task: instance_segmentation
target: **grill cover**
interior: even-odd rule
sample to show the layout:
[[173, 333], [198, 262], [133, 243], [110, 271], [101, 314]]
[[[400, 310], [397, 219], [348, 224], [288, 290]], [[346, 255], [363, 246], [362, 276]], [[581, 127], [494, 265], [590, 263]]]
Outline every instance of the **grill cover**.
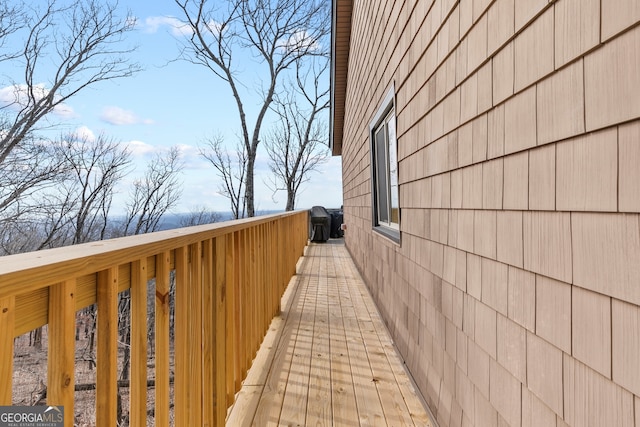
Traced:
[[320, 242], [325, 242], [329, 239], [331, 231], [331, 216], [325, 208], [321, 206], [313, 206], [310, 211], [311, 241]]

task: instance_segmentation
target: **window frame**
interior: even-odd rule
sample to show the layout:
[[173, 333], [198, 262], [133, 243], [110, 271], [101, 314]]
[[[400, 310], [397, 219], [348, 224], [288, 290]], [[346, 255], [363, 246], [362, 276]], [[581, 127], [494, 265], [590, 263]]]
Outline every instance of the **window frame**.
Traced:
[[[385, 96], [369, 125], [369, 131], [371, 163], [372, 228], [377, 232], [400, 244], [400, 226], [401, 216], [399, 198], [397, 143], [397, 123], [395, 105], [395, 89], [393, 83]], [[384, 167], [385, 171], [384, 185], [387, 190], [383, 201], [380, 195], [382, 194], [381, 181], [378, 177]], [[381, 202], [385, 202], [386, 208], [384, 213], [380, 214]], [[385, 147], [382, 160], [379, 152], [381, 147]], [[382, 132], [384, 137], [384, 142], [378, 139]], [[390, 153], [390, 147], [395, 149], [395, 153]], [[397, 209], [397, 214], [394, 215], [393, 209]], [[394, 222], [394, 216], [397, 216], [397, 222]], [[397, 206], [392, 205], [395, 200]], [[393, 132], [388, 132], [391, 127]], [[380, 164], [381, 160], [385, 163]]]

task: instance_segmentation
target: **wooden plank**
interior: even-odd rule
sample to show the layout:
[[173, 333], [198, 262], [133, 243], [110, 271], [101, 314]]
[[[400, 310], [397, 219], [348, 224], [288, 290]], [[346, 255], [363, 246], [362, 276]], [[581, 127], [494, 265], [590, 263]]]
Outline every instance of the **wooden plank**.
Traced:
[[203, 317], [202, 315], [203, 339], [202, 345], [203, 351], [203, 425], [211, 426], [215, 425], [215, 342], [215, 281], [213, 243], [210, 239], [203, 243], [203, 279], [202, 302]]
[[155, 357], [156, 361], [155, 372], [156, 383], [155, 392], [155, 414], [154, 421], [156, 426], [161, 427], [169, 427], [170, 384], [169, 377], [170, 348], [169, 333], [170, 324], [169, 320], [170, 310], [170, 261], [171, 255], [168, 250], [156, 256], [156, 281], [155, 304]]
[[280, 416], [290, 370], [294, 358], [295, 342], [300, 322], [306, 289], [301, 282], [309, 279], [301, 277], [295, 277], [291, 284], [294, 291], [291, 300], [290, 309], [282, 311], [286, 318], [285, 323], [264, 388], [264, 390], [254, 417], [253, 425], [268, 425], [276, 420], [280, 420]]
[[358, 417], [361, 425], [374, 426], [381, 426], [386, 425], [382, 405], [375, 384], [375, 378], [369, 364], [366, 350], [355, 310], [358, 303], [358, 295], [351, 292], [351, 287], [355, 285], [351, 283], [343, 289], [346, 294], [341, 294], [341, 300], [351, 301], [352, 307], [343, 307], [343, 320], [347, 342], [347, 349], [350, 361], [352, 361], [351, 366], [352, 375], [358, 411]]
[[188, 256], [188, 247], [176, 248], [175, 261], [175, 276], [176, 280], [175, 295], [174, 334], [174, 368], [175, 372], [174, 393], [174, 399], [175, 405], [174, 409], [176, 426], [190, 426], [192, 413], [191, 409], [190, 376], [191, 367], [189, 365], [190, 360], [188, 343], [189, 333], [189, 295], [188, 291], [189, 283]]
[[63, 406], [66, 414], [65, 427], [73, 427], [74, 395], [75, 383], [74, 379], [75, 365], [75, 303], [74, 299], [75, 287], [75, 282], [71, 280], [50, 287], [49, 296], [48, 349], [47, 368], [47, 401], [48, 405]]
[[15, 319], [14, 336], [19, 336], [32, 330], [45, 325], [48, 321], [49, 297], [49, 288], [47, 287], [26, 293], [15, 296]]
[[226, 420], [226, 425], [237, 427], [248, 427], [254, 425], [253, 422], [254, 416], [262, 394], [262, 386], [246, 386], [243, 386], [236, 396], [233, 406]]
[[282, 348], [279, 344], [284, 332], [288, 314], [299, 289], [295, 284], [295, 278], [292, 278], [281, 299], [283, 308], [281, 313], [273, 319], [263, 341], [261, 347], [256, 356], [240, 391], [236, 396], [235, 402], [227, 418], [226, 426], [246, 426], [253, 425], [253, 420], [262, 396], [269, 375], [272, 370], [272, 366], [279, 364], [273, 362], [278, 354], [282, 357]]
[[226, 341], [225, 337], [226, 331], [226, 265], [226, 241], [225, 237], [217, 237], [214, 242], [214, 255], [215, 303], [214, 307], [215, 317], [215, 395], [215, 414], [216, 426], [224, 426], [227, 411], [226, 384]]
[[253, 296], [251, 347], [251, 360], [253, 360], [259, 347], [260, 339], [260, 317], [262, 312], [260, 302], [261, 300], [262, 286], [260, 286], [261, 280], [259, 273], [259, 256], [258, 247], [259, 243], [258, 234], [258, 226], [250, 228], [251, 240], [250, 246], [251, 254], [251, 292]]
[[225, 304], [226, 324], [226, 330], [225, 334], [226, 340], [226, 395], [227, 395], [226, 408], [233, 404], [236, 392], [241, 388], [236, 386], [236, 349], [235, 344], [239, 339], [240, 332], [236, 327], [235, 306], [236, 292], [235, 281], [234, 238], [232, 233], [224, 237], [226, 242], [225, 257], [225, 272], [226, 276], [225, 280], [226, 300]]
[[98, 281], [97, 298], [98, 306], [97, 333], [98, 337], [97, 356], [96, 413], [96, 423], [98, 427], [113, 427], [117, 422], [117, 343], [118, 321], [118, 267], [113, 267], [98, 273]]
[[[275, 423], [266, 421], [269, 419], [273, 420], [278, 418], [269, 418], [268, 411], [276, 410], [274, 417], [279, 416], [284, 387], [273, 394], [273, 388], [267, 387], [266, 395], [279, 396], [276, 404], [262, 404], [260, 415], [255, 416], [258, 411], [258, 406], [268, 400], [263, 395], [268, 378], [277, 383], [280, 376], [276, 372], [284, 372], [279, 369], [274, 369], [274, 366], [283, 366], [281, 362], [287, 355], [283, 346], [279, 344], [286, 330], [288, 335], [292, 330], [292, 326], [296, 322], [289, 322], [286, 328], [287, 314], [298, 295], [297, 292], [299, 288], [293, 284], [295, 280], [291, 279], [292, 285], [288, 287], [282, 299], [283, 312], [273, 319], [249, 372], [231, 410], [227, 419], [227, 425], [241, 427], [255, 425], [269, 425]], [[288, 364], [291, 365], [291, 358], [288, 358]], [[284, 370], [288, 375], [288, 367]]]
[[233, 310], [236, 338], [234, 341], [234, 355], [235, 361], [234, 365], [235, 369], [234, 375], [235, 381], [235, 389], [238, 390], [242, 387], [243, 373], [243, 349], [241, 336], [243, 335], [241, 315], [242, 300], [241, 279], [240, 259], [239, 258], [240, 250], [239, 246], [240, 242], [239, 237], [241, 232], [235, 232], [233, 235], [233, 252], [234, 263], [233, 267], [234, 271], [233, 283], [229, 285], [234, 287], [234, 299], [233, 306], [229, 305]]
[[[291, 366], [289, 373], [279, 421], [287, 425], [306, 425], [306, 410], [299, 410], [307, 407], [311, 364], [311, 355], [313, 339], [313, 330], [315, 319], [315, 310], [316, 290], [312, 289], [311, 281], [318, 278], [312, 275], [305, 275], [300, 285], [304, 287], [303, 297], [299, 303], [298, 308], [301, 314], [294, 340], [289, 346], [295, 365]], [[318, 263], [320, 258], [312, 258], [314, 268]]]
[[383, 351], [373, 324], [370, 320], [360, 320], [360, 325], [367, 354], [373, 375], [375, 379], [375, 383], [382, 406], [387, 424], [407, 426], [413, 426], [413, 421], [410, 415], [404, 399], [388, 361], [387, 356]]
[[203, 425], [202, 421], [203, 403], [203, 378], [202, 374], [203, 370], [202, 338], [203, 324], [202, 293], [203, 284], [202, 263], [202, 243], [198, 242], [189, 246], [189, 271], [190, 281], [188, 290], [189, 308], [187, 313], [189, 326], [188, 327], [188, 352], [190, 372], [188, 378], [189, 384], [190, 416], [190, 426], [199, 426]]
[[115, 265], [127, 264], [134, 260], [182, 247], [276, 219], [281, 219], [302, 214], [299, 212], [269, 215], [241, 220], [191, 227], [188, 232], [165, 231], [102, 241], [98, 244], [94, 242], [67, 247], [38, 251], [38, 258], [29, 253], [0, 257], [0, 298], [29, 292], [73, 278], [108, 269]]
[[147, 259], [143, 258], [132, 263], [131, 270], [131, 288], [130, 292], [131, 300], [131, 355], [130, 416], [130, 423], [131, 427], [145, 426], [147, 415], [147, 312]]
[[[269, 332], [230, 414], [227, 425], [329, 425], [340, 426], [363, 425], [434, 425], [417, 397], [408, 377], [385, 329], [377, 329], [383, 325], [367, 290], [342, 244], [312, 245], [300, 265], [300, 275], [290, 281], [287, 291], [291, 305], [283, 304], [284, 327], [275, 350]], [[325, 351], [330, 351], [330, 359], [317, 356]], [[331, 396], [327, 396], [327, 380], [330, 380]], [[310, 357], [304, 355], [305, 348], [310, 348]], [[393, 389], [397, 396], [389, 396]], [[264, 371], [269, 372], [265, 380]]]
[[332, 402], [332, 378], [333, 372], [331, 366], [330, 348], [329, 311], [328, 303], [327, 254], [326, 248], [322, 246], [319, 261], [319, 272], [312, 282], [315, 286], [315, 319], [313, 333], [312, 351], [306, 421], [307, 425], [333, 425]]
[[399, 356], [388, 331], [376, 307], [371, 298], [368, 298], [364, 300], [371, 303], [366, 304], [371, 314], [371, 320], [377, 334], [380, 345], [387, 357], [390, 371], [394, 376], [396, 382], [410, 416], [416, 426], [423, 426], [428, 427], [432, 426], [431, 417], [425, 410], [425, 404], [421, 399], [415, 386], [409, 375], [405, 366]]
[[[12, 333], [4, 333], [0, 335], [0, 405], [7, 406], [12, 404], [12, 388], [14, 349], [14, 337]], [[13, 331], [15, 328], [15, 297], [0, 298], [0, 330], [5, 331]]]
[[333, 425], [343, 425], [358, 418], [357, 407], [347, 343], [345, 328], [343, 321], [343, 311], [352, 309], [350, 305], [350, 300], [343, 300], [343, 295], [348, 292], [346, 288], [346, 281], [337, 278], [334, 271], [328, 288], [329, 300], [329, 317], [331, 360], [331, 377], [332, 385], [331, 389], [333, 409]]
[[[378, 381], [376, 383], [388, 422], [401, 425], [429, 426], [433, 425], [424, 405], [420, 400], [406, 371], [375, 305], [354, 264], [350, 257], [346, 256], [340, 257], [338, 269], [344, 276], [357, 278], [351, 287], [355, 304], [354, 311], [359, 319], [367, 319], [359, 324], [361, 329], [374, 375]], [[341, 251], [346, 252], [342, 246]]]
[[75, 294], [76, 308], [76, 312], [97, 302], [97, 288], [96, 284], [97, 278], [97, 274], [92, 274], [81, 276], [76, 279], [76, 290]]
[[251, 340], [252, 338], [252, 313], [254, 309], [253, 302], [253, 296], [251, 290], [252, 282], [251, 273], [251, 253], [250, 246], [251, 242], [250, 237], [250, 229], [242, 230], [243, 238], [242, 246], [244, 250], [242, 255], [243, 265], [243, 315], [244, 321], [242, 326], [244, 342], [245, 345], [243, 375], [245, 375], [250, 366], [253, 359]]
[[253, 227], [247, 230], [248, 238], [248, 251], [249, 255], [248, 272], [248, 285], [249, 313], [249, 330], [248, 328], [249, 342], [248, 366], [250, 366], [255, 354], [256, 349], [254, 344], [257, 338], [257, 317], [258, 301], [256, 289], [256, 276], [255, 272], [256, 264], [255, 237], [255, 228]]

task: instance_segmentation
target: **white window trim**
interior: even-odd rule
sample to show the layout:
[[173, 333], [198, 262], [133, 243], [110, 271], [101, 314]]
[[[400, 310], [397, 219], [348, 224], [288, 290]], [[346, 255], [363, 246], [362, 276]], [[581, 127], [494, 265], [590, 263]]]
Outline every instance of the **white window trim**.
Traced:
[[369, 139], [371, 159], [370, 164], [371, 169], [372, 213], [373, 229], [383, 235], [398, 243], [400, 242], [400, 213], [398, 219], [398, 223], [379, 223], [377, 210], [378, 204], [376, 198], [377, 191], [376, 170], [376, 161], [374, 149], [375, 141], [375, 132], [386, 119], [390, 112], [394, 111], [393, 118], [396, 131], [396, 152], [397, 150], [397, 130], [395, 96], [395, 86], [392, 82], [391, 86], [387, 91], [379, 107], [369, 125]]

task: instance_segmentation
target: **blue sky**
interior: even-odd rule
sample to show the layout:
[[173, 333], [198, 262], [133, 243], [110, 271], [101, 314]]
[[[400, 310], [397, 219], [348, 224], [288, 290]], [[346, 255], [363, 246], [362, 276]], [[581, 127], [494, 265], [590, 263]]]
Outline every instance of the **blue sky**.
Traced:
[[[180, 12], [172, 0], [150, 1], [122, 0], [118, 3], [124, 17], [128, 8], [138, 21], [137, 29], [128, 35], [127, 44], [138, 46], [134, 58], [144, 69], [131, 78], [103, 82], [83, 91], [66, 104], [65, 127], [89, 134], [105, 133], [128, 145], [134, 156], [135, 170], [127, 176], [114, 203], [114, 210], [123, 211], [128, 185], [143, 172], [147, 160], [155, 153], [176, 145], [181, 147], [185, 168], [181, 177], [183, 184], [183, 196], [175, 212], [185, 212], [201, 206], [218, 211], [229, 211], [229, 202], [217, 193], [218, 179], [212, 166], [198, 155], [198, 146], [206, 138], [221, 132], [231, 146], [235, 144], [240, 127], [237, 112], [230, 89], [210, 71], [196, 65], [174, 60], [178, 57], [177, 32], [173, 18]], [[334, 157], [311, 176], [311, 181], [304, 185], [298, 198], [297, 208], [308, 208], [315, 205], [338, 208], [342, 203], [340, 157]], [[270, 175], [265, 151], [259, 148], [256, 169], [256, 211], [284, 209], [287, 194], [279, 192], [273, 201], [272, 193], [264, 184]], [[243, 80], [246, 84], [245, 103], [251, 115], [259, 100], [251, 89], [259, 85], [258, 65], [246, 62]], [[262, 129], [268, 130], [269, 122]]]

